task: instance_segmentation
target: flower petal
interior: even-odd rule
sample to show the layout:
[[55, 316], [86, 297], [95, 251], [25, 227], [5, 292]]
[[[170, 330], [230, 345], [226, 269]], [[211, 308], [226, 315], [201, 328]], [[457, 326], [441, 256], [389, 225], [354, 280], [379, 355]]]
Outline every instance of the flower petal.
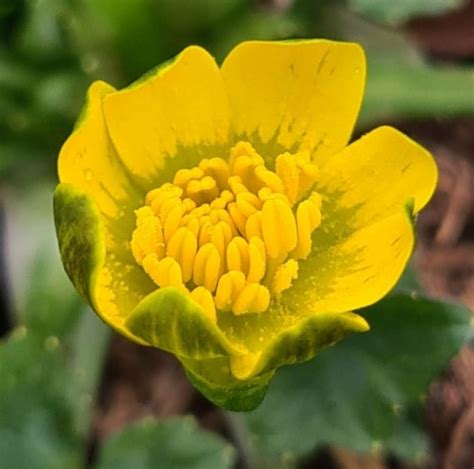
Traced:
[[[122, 298], [121, 292], [113, 293], [104, 288], [104, 281], [109, 276], [107, 268], [106, 255], [105, 230], [101, 215], [96, 205], [90, 197], [71, 184], [64, 183], [57, 186], [54, 197], [54, 213], [57, 235], [63, 264], [68, 275], [78, 291], [88, 302], [104, 321], [122, 334], [139, 343], [145, 343], [141, 339], [135, 336], [122, 327], [123, 320], [116, 310], [120, 309], [122, 314], [128, 313], [126, 299]], [[132, 286], [138, 286], [140, 282], [136, 280], [131, 282]], [[129, 272], [127, 280], [133, 280]], [[112, 295], [116, 301], [110, 303]], [[140, 290], [134, 294], [139, 294]]]
[[[414, 205], [414, 213], [418, 213], [430, 199], [435, 189], [437, 180], [437, 169], [435, 161], [429, 152], [399, 131], [391, 127], [383, 126], [372, 131], [333, 157], [322, 167], [318, 183], [318, 189], [329, 200], [334, 199], [338, 206], [337, 211], [354, 210], [347, 226], [352, 230], [368, 225], [375, 221], [400, 211], [408, 200], [413, 199]], [[327, 216], [337, 216], [337, 212]]]
[[111, 144], [106, 131], [102, 109], [102, 103], [105, 96], [116, 91], [113, 87], [101, 81], [97, 81], [90, 86], [87, 95], [87, 100], [74, 130], [61, 149], [58, 161], [59, 182], [72, 184], [93, 198], [101, 213], [112, 219], [118, 218], [123, 205], [131, 199], [138, 200], [136, 189], [129, 178], [126, 171]]
[[254, 41], [242, 43], [232, 50], [223, 63], [222, 72], [230, 102], [233, 127], [238, 139], [249, 139], [263, 155], [268, 156], [271, 160], [284, 150], [293, 152], [307, 150], [312, 153], [316, 162], [321, 162], [344, 147], [349, 140], [361, 103], [365, 78], [365, 59], [363, 51], [359, 45], [325, 40], [305, 40], [288, 42], [262, 42]]
[[282, 293], [280, 298], [271, 304], [270, 308], [262, 314], [250, 314], [239, 316], [223, 312], [219, 315], [219, 325], [231, 342], [247, 348], [249, 352], [258, 355], [278, 341], [281, 333], [295, 328], [305, 318], [321, 315], [321, 320], [338, 321], [336, 315], [374, 303], [388, 292], [394, 285], [400, 276], [411, 254], [414, 243], [414, 234], [410, 214], [405, 210], [341, 239], [337, 237], [337, 223], [327, 232], [323, 230], [323, 225], [315, 231], [313, 252], [308, 259], [299, 262], [298, 277], [290, 288]]
[[351, 313], [341, 314], [319, 314], [301, 321], [295, 326], [282, 332], [267, 346], [263, 352], [201, 360], [178, 356], [183, 365], [190, 380], [207, 398], [216, 404], [232, 411], [249, 411], [255, 409], [261, 402], [265, 396], [270, 381], [276, 369], [282, 365], [304, 361], [314, 357], [319, 351], [352, 333], [365, 331], [369, 328], [366, 322], [361, 316]]
[[173, 60], [165, 63], [128, 88], [106, 97], [104, 106], [107, 125], [113, 142], [123, 162], [144, 189], [149, 190], [172, 178], [177, 169], [195, 166], [203, 157], [220, 156], [224, 154], [223, 145], [227, 143], [229, 127], [228, 102], [220, 72], [213, 58], [203, 48], [192, 46], [187, 48]]
[[188, 295], [173, 287], [166, 287], [157, 290], [145, 298], [125, 321], [125, 327], [134, 335], [139, 337], [149, 344], [167, 351], [179, 356], [187, 357], [197, 360], [226, 356], [232, 354], [244, 353], [246, 351], [231, 344], [220, 330]]
[[338, 239], [332, 228], [337, 229], [337, 224], [325, 231], [321, 228], [319, 233], [313, 238], [315, 247], [310, 257], [300, 264], [299, 275], [292, 288], [283, 294], [281, 307], [286, 311], [297, 310], [301, 314], [323, 311], [335, 313], [358, 309], [376, 302], [391, 290], [401, 275], [411, 255], [415, 242], [411, 214], [408, 209], [378, 221], [370, 226], [357, 230], [345, 239]]
[[[141, 299], [156, 288], [149, 278], [137, 264], [130, 251], [129, 240], [135, 225], [134, 209], [141, 205], [142, 193], [132, 182], [109, 140], [102, 108], [104, 97], [114, 92], [113, 88], [102, 82], [94, 82], [88, 92], [88, 100], [74, 131], [61, 149], [58, 166], [61, 183], [55, 194], [55, 219], [58, 233], [63, 232], [64, 236], [58, 236], [62, 258], [70, 256], [70, 266], [65, 266], [76, 287], [91, 303], [96, 312], [107, 322], [115, 327], [121, 327], [123, 320], [135, 307]], [[81, 273], [79, 279], [73, 270], [90, 271], [91, 279]], [[94, 244], [100, 244], [101, 257], [89, 258], [98, 248]], [[94, 234], [80, 232], [90, 229], [92, 218], [96, 227]], [[81, 264], [94, 266], [93, 271], [88, 267], [82, 268]], [[73, 256], [77, 257], [77, 261], [72, 263]]]
[[395, 129], [388, 127], [382, 127], [373, 131], [328, 160], [321, 168], [317, 191], [323, 196], [322, 219], [321, 226], [313, 233], [313, 250], [309, 257], [300, 263], [298, 278], [290, 289], [282, 295], [281, 307], [290, 313], [292, 309], [304, 315], [317, 311], [338, 312], [353, 310], [372, 304], [384, 296], [397, 282], [411, 254], [415, 242], [411, 217], [413, 212], [417, 212], [428, 202], [436, 186], [437, 168], [432, 156], [423, 148]]
[[368, 331], [369, 327], [364, 318], [351, 312], [345, 313], [318, 313], [299, 321], [294, 327], [284, 330], [269, 343], [262, 352], [243, 356], [230, 357], [230, 364], [233, 375], [237, 378], [243, 380], [273, 371], [283, 365], [306, 361], [314, 357], [324, 348], [332, 345], [353, 333]]

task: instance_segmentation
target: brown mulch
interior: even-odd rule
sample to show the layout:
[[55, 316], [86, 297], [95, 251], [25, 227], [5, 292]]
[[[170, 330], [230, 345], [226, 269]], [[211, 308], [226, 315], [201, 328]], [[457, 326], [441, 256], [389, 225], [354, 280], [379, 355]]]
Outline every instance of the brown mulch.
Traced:
[[[420, 240], [416, 255], [417, 266], [421, 283], [428, 293], [436, 297], [450, 297], [474, 309], [474, 118], [447, 123], [410, 125], [406, 130], [423, 143], [433, 152], [438, 162], [440, 173], [438, 188], [432, 201], [420, 217], [418, 228]], [[474, 346], [468, 345], [453, 360], [448, 370], [431, 387], [426, 406], [426, 424], [433, 441], [434, 467], [446, 469], [466, 469], [474, 466]]]
[[466, 59], [474, 57], [474, 1], [470, 0], [461, 5], [461, 7], [442, 16], [417, 18], [409, 22], [406, 26], [406, 30], [412, 40], [430, 55], [442, 59]]

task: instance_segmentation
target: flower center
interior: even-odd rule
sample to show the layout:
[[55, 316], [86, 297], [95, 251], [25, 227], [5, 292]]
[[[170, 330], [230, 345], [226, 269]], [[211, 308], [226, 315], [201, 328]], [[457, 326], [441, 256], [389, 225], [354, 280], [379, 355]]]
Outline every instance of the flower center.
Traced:
[[320, 224], [321, 197], [311, 189], [319, 173], [306, 152], [294, 154], [284, 153], [276, 158], [275, 171], [269, 170], [261, 157], [248, 142], [239, 142], [231, 150], [228, 162], [221, 158], [203, 159], [196, 168], [177, 170], [172, 183], [166, 183], [146, 194], [146, 205], [136, 211], [137, 226], [132, 235], [131, 246], [134, 257], [153, 281], [160, 287], [173, 286], [188, 292], [193, 300], [200, 304], [206, 313], [215, 320], [216, 309], [232, 311], [235, 315], [264, 312], [269, 306], [271, 299], [290, 287], [298, 272], [298, 260], [306, 258], [311, 250], [311, 234]]

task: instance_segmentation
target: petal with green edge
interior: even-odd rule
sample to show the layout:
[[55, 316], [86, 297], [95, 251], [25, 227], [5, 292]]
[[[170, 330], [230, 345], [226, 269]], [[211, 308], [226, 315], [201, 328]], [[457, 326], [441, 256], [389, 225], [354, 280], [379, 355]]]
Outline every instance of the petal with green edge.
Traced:
[[[419, 212], [431, 198], [437, 184], [437, 167], [432, 155], [422, 147], [402, 133], [390, 126], [383, 126], [372, 131], [347, 147], [343, 151], [329, 159], [322, 168], [316, 189], [328, 199], [333, 199], [338, 206], [335, 211], [355, 210], [347, 225], [352, 230], [371, 224], [375, 221], [400, 211], [410, 198], [414, 201], [414, 213]], [[328, 215], [338, 217], [337, 212]]]
[[[109, 323], [113, 322], [119, 327], [124, 317], [130, 313], [142, 298], [155, 289], [154, 284], [133, 259], [129, 246], [129, 240], [135, 224], [134, 210], [142, 204], [143, 195], [133, 183], [109, 139], [103, 113], [103, 103], [104, 97], [114, 93], [114, 88], [102, 82], [94, 82], [89, 89], [87, 101], [74, 131], [62, 147], [58, 163], [59, 177], [61, 182], [74, 187], [67, 190], [58, 190], [57, 197], [61, 198], [68, 192], [75, 193], [75, 200], [79, 200], [82, 196], [87, 196], [93, 201], [89, 205], [97, 208], [98, 223], [101, 227], [101, 240], [103, 244], [104, 256], [102, 263], [97, 266], [97, 271], [90, 289], [94, 309]], [[66, 228], [72, 234], [79, 224], [79, 220], [76, 225]], [[70, 203], [73, 199], [69, 196], [63, 203]], [[69, 209], [75, 211], [74, 204]], [[82, 235], [77, 233], [79, 241]]]
[[229, 358], [232, 374], [239, 379], [244, 380], [272, 371], [283, 365], [306, 361], [314, 357], [324, 348], [334, 344], [350, 334], [367, 331], [369, 327], [365, 319], [354, 313], [349, 312], [345, 313], [316, 313], [312, 316], [302, 320], [294, 326], [282, 332], [260, 353], [234, 357]]
[[338, 229], [337, 219], [329, 231], [324, 231], [324, 219], [320, 228], [315, 231], [313, 253], [305, 260], [299, 261], [298, 277], [293, 283], [292, 287], [282, 293], [279, 300], [271, 304], [269, 309], [263, 314], [250, 314], [237, 316], [223, 311], [219, 318], [219, 326], [232, 343], [240, 344], [248, 349], [250, 353], [259, 354], [274, 341], [278, 339], [280, 333], [295, 326], [304, 318], [321, 313], [342, 313], [371, 304], [380, 299], [394, 286], [404, 269], [413, 249], [414, 243], [414, 235], [411, 215], [406, 209], [401, 212], [391, 216], [372, 225], [356, 231], [340, 240], [331, 229]]
[[56, 229], [61, 256], [65, 270], [78, 291], [88, 302], [103, 320], [119, 332], [131, 339], [140, 343], [144, 343], [144, 341], [134, 336], [122, 327], [121, 322], [113, 320], [107, 313], [97, 299], [96, 288], [106, 256], [104, 238], [104, 231], [98, 208], [89, 196], [72, 185], [63, 183], [57, 186], [54, 197], [54, 212]]
[[335, 315], [319, 314], [301, 321], [298, 325], [283, 332], [260, 354], [249, 354], [238, 357], [234, 356], [217, 358], [205, 360], [193, 360], [192, 358], [178, 357], [182, 363], [189, 378], [195, 387], [210, 400], [216, 404], [232, 411], [249, 411], [255, 409], [261, 403], [265, 396], [271, 379], [276, 369], [282, 365], [304, 361], [310, 359], [323, 348], [328, 346], [350, 334], [367, 330], [368, 326], [364, 319], [353, 313], [344, 313]]
[[270, 161], [283, 151], [307, 150], [312, 153], [316, 162], [321, 162], [342, 149], [348, 143], [360, 107], [365, 81], [365, 58], [363, 50], [358, 44], [318, 40], [304, 40], [283, 42], [244, 42], [235, 47], [226, 58], [222, 66], [222, 72], [229, 97], [233, 127], [239, 139], [249, 139], [263, 155], [268, 157]]
[[173, 287], [166, 287], [157, 290], [145, 298], [125, 321], [126, 328], [147, 343], [177, 355], [198, 360], [226, 356], [230, 354], [241, 354], [247, 351], [230, 343], [219, 328], [205, 314], [199, 305], [190, 299], [189, 295]]
[[177, 169], [196, 166], [202, 158], [224, 155], [224, 146], [228, 144], [229, 124], [228, 102], [219, 68], [212, 57], [203, 48], [192, 46], [187, 48], [173, 60], [164, 64], [130, 87], [105, 97], [105, 117], [111, 138], [123, 162], [141, 186], [148, 190], [172, 179]]
[[92, 295], [92, 287], [99, 266], [103, 263], [105, 255], [105, 248], [103, 240], [102, 226], [100, 222], [98, 209], [90, 197], [79, 191], [71, 184], [59, 184], [54, 195], [54, 210], [56, 229], [62, 261], [68, 275], [78, 291], [90, 304], [93, 300]]
[[238, 379], [233, 376], [230, 370], [228, 358], [218, 358], [206, 360], [195, 360], [179, 357], [188, 377], [194, 386], [205, 396], [211, 401], [217, 405], [232, 411], [251, 411], [260, 405], [266, 394], [273, 372], [269, 372], [243, 381]]

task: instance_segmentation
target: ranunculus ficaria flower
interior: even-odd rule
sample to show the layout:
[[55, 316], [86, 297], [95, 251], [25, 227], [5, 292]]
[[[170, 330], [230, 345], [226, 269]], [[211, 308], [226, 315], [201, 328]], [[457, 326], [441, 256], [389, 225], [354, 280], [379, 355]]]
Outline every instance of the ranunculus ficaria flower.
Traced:
[[221, 67], [201, 48], [192, 45], [121, 92], [101, 81], [91, 84], [87, 101], [76, 128], [63, 147], [58, 160], [60, 184], [55, 193], [55, 219], [63, 264], [76, 289], [107, 324], [133, 341], [172, 352], [183, 365], [192, 383], [212, 401], [228, 409], [248, 410], [258, 406], [277, 367], [307, 360], [344, 337], [370, 328], [364, 319], [353, 311], [378, 301], [396, 284], [414, 248], [413, 216], [429, 201], [437, 181], [436, 165], [428, 152], [392, 127], [380, 127], [347, 146], [364, 93], [365, 57], [360, 45], [322, 40], [292, 42], [244, 42], [230, 52]]

